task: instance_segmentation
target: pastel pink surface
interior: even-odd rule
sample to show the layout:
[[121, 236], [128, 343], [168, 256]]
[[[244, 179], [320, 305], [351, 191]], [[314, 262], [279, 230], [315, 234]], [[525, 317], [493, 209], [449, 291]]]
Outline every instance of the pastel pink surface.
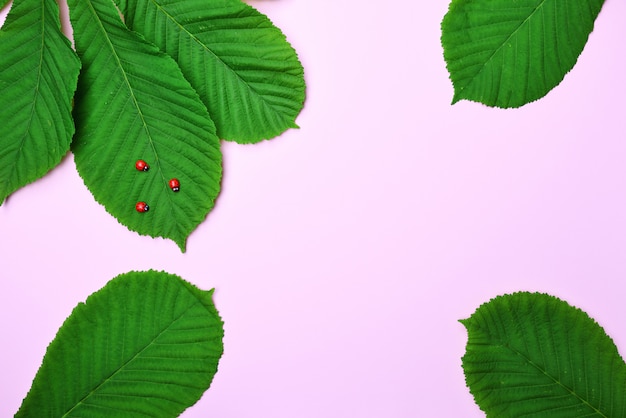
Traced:
[[0, 332], [3, 339], [0, 358], [0, 417], [15, 414], [28, 390], [49, 342], [75, 305], [116, 275], [132, 270], [158, 269], [174, 273], [204, 289], [216, 288], [215, 302], [225, 322], [225, 351], [212, 387], [183, 417], [255, 418], [382, 417], [484, 417], [466, 388], [460, 362], [467, 336], [458, 319], [468, 317], [480, 304], [499, 294], [527, 290], [551, 293], [585, 310], [607, 330], [623, 353], [626, 349], [626, 332], [623, 327], [626, 266], [626, 128], [623, 75], [626, 3], [607, 0], [589, 41], [574, 70], [546, 98], [516, 110], [503, 111], [464, 101], [451, 107], [452, 89], [440, 49], [440, 24], [449, 2], [422, 3], [404, 0], [384, 5], [353, 0], [332, 1], [258, 0], [249, 3], [268, 15], [285, 33], [303, 61], [308, 85], [306, 107], [297, 121], [301, 128], [252, 147], [223, 142], [224, 180], [216, 208], [190, 237], [185, 255], [172, 242], [138, 236], [117, 223], [93, 199], [76, 172], [71, 156], [44, 178], [16, 192], [0, 208]]

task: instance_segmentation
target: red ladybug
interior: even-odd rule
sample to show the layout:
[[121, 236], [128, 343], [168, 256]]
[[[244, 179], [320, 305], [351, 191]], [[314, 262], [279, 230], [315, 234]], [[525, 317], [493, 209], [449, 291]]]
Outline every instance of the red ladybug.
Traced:
[[138, 171], [147, 171], [149, 170], [149, 166], [145, 161], [140, 159], [139, 161], [138, 159], [135, 165], [135, 166]]
[[174, 178], [169, 181], [169, 187], [173, 190], [171, 191], [178, 192], [180, 189], [180, 183], [178, 179]]
[[146, 203], [146, 202], [141, 201], [136, 203], [136, 210], [141, 213], [146, 212], [149, 210], [149, 206]]

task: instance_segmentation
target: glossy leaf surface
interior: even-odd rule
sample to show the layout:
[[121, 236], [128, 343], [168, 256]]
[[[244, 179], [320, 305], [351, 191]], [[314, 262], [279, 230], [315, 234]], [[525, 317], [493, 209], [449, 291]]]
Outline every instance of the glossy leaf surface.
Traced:
[[505, 418], [528, 417], [543, 418], [626, 417], [626, 366], [615, 345], [600, 326], [585, 313], [554, 297], [545, 294], [517, 293], [512, 295], [500, 296], [483, 305], [469, 318], [461, 321], [468, 330], [468, 343], [462, 361], [467, 383], [478, 405], [491, 417]]
[[71, 48], [69, 40], [61, 33], [58, 6], [55, 0], [21, 0], [14, 3], [0, 32], [0, 107], [2, 114], [0, 125], [0, 205], [9, 194], [41, 177], [60, 162], [69, 149], [74, 127], [71, 115], [71, 102], [76, 86], [80, 64], [78, 58]]
[[572, 69], [581, 53], [594, 26], [594, 22], [603, 4], [603, 0], [453, 0], [442, 23], [442, 40], [444, 55], [454, 88], [453, 103], [465, 99], [503, 108], [519, 107], [542, 97], [561, 82], [566, 74]]
[[29, 417], [176, 417], [185, 409], [195, 403], [210, 385], [223, 350], [222, 341], [223, 333], [222, 322], [212, 302], [212, 291], [203, 291], [176, 276], [161, 272], [150, 271], [146, 272], [133, 272], [118, 276], [77, 306], [62, 326], [49, 346], [29, 392], [15, 417]]
[[[76, 37], [76, 47], [83, 64], [76, 99], [75, 117], [77, 132], [72, 148], [79, 173], [94, 196], [109, 212], [130, 229], [145, 235], [171, 238], [184, 251], [186, 239], [212, 208], [220, 187], [221, 171], [221, 155], [214, 125], [197, 94], [185, 79], [174, 61], [138, 35], [124, 26], [113, 3], [108, 0], [69, 0], [70, 16]], [[181, 185], [179, 193], [173, 193], [168, 184], [171, 178], [178, 178]], [[150, 166], [149, 171], [137, 171], [136, 162], [141, 159]], [[150, 210], [142, 213], [136, 210], [137, 202], [146, 202]]]
[[273, 25], [267, 17], [239, 0], [204, 1], [200, 0], [116, 0], [129, 28], [141, 33], [177, 61], [186, 77], [198, 92], [216, 123], [218, 137], [243, 143], [252, 143], [277, 136], [287, 129], [297, 127], [295, 120], [303, 105], [305, 88], [302, 67], [293, 48], [289, 45], [281, 31]]

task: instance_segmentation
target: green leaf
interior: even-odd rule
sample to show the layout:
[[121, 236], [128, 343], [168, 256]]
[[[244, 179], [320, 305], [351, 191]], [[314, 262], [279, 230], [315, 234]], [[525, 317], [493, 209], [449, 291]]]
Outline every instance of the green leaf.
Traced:
[[505, 108], [518, 107], [541, 98], [562, 81], [564, 77], [574, 66], [586, 43], [603, 4], [602, 0], [453, 0], [442, 22], [442, 40], [444, 55], [454, 88], [453, 104], [464, 98], [491, 106]]
[[77, 306], [61, 327], [49, 346], [29, 392], [15, 417], [142, 417], [175, 417], [198, 400], [211, 383], [223, 350], [222, 340], [223, 334], [222, 322], [212, 302], [212, 291], [203, 291], [176, 276], [162, 272], [149, 271], [145, 272], [132, 272], [118, 276]]
[[[124, 26], [113, 3], [108, 0], [69, 0], [70, 17], [76, 36], [76, 48], [83, 63], [76, 100], [75, 118], [77, 132], [72, 146], [78, 171], [95, 198], [124, 225], [140, 234], [171, 238], [184, 251], [186, 238], [206, 216], [213, 206], [220, 187], [221, 171], [220, 143], [206, 108], [171, 58]], [[181, 182], [180, 192], [174, 194], [167, 184], [174, 177]], [[135, 162], [141, 159], [149, 163], [150, 171], [142, 172], [135, 169]], [[150, 209], [142, 214], [134, 209], [137, 202], [146, 202]]]
[[177, 61], [186, 77], [198, 92], [216, 124], [218, 137], [243, 143], [252, 143], [277, 136], [287, 129], [297, 127], [295, 120], [303, 106], [305, 86], [302, 67], [293, 48], [288, 44], [282, 32], [271, 23], [267, 17], [239, 0], [224, 0], [208, 2], [200, 0], [116, 0], [128, 27], [141, 33]]
[[0, 126], [0, 205], [9, 194], [41, 177], [60, 162], [69, 149], [74, 127], [71, 115], [71, 102], [76, 86], [80, 65], [78, 58], [71, 48], [69, 40], [61, 33], [58, 4], [53, 0], [21, 0], [14, 3], [0, 32], [0, 105], [3, 117]]
[[498, 297], [479, 307], [470, 318], [461, 321], [468, 330], [468, 341], [465, 354], [462, 361], [467, 383], [478, 405], [490, 417], [515, 417], [556, 418], [599, 417], [621, 418], [626, 417], [626, 365], [613, 342], [599, 325], [585, 313], [552, 296], [543, 294], [522, 292]]

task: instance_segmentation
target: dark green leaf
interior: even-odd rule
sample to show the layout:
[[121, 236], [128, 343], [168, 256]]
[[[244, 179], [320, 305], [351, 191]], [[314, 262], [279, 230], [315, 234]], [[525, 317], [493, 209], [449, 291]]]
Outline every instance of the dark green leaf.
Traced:
[[67, 38], [61, 33], [58, 6], [55, 0], [22, 0], [14, 2], [0, 33], [0, 107], [2, 111], [2, 120], [0, 124], [0, 205], [10, 193], [41, 177], [58, 164], [69, 149], [74, 127], [71, 115], [71, 102], [76, 86], [80, 63]]
[[604, 0], [453, 0], [442, 24], [442, 41], [445, 59], [455, 91], [453, 103], [465, 99], [503, 108], [518, 107], [541, 98], [562, 81], [564, 77], [574, 66], [586, 43]]
[[297, 127], [295, 120], [303, 105], [305, 88], [302, 67], [293, 48], [288, 44], [282, 32], [271, 23], [267, 17], [239, 0], [224, 0], [208, 2], [200, 0], [116, 0], [128, 26], [141, 33], [177, 61], [186, 77], [198, 92], [216, 124], [218, 137], [244, 143], [250, 143], [274, 137], [289, 128]]
[[[208, 112], [173, 60], [124, 26], [113, 3], [108, 0], [69, 0], [70, 16], [76, 37], [76, 47], [83, 64], [76, 101], [75, 117], [77, 132], [72, 148], [79, 173], [97, 200], [124, 225], [140, 234], [171, 238], [184, 251], [186, 238], [206, 216], [213, 206], [220, 187], [221, 171], [220, 144]], [[151, 166], [148, 172], [135, 170], [135, 161], [143, 159]], [[180, 192], [174, 194], [167, 184], [174, 177], [181, 182]], [[134, 206], [140, 201], [148, 203], [150, 211], [139, 213]]]
[[613, 342], [599, 325], [585, 313], [554, 297], [544, 294], [517, 293], [498, 297], [483, 305], [468, 319], [461, 321], [468, 330], [468, 341], [463, 361], [463, 367], [469, 388], [480, 408], [486, 412], [488, 417], [507, 418], [532, 417], [539, 418], [626, 417], [626, 366]]
[[76, 307], [62, 326], [49, 346], [29, 392], [15, 417], [48, 417], [175, 417], [198, 400], [211, 383], [223, 350], [222, 341], [223, 333], [222, 322], [212, 302], [212, 291], [203, 291], [176, 276], [161, 272], [130, 272], [117, 277]]

